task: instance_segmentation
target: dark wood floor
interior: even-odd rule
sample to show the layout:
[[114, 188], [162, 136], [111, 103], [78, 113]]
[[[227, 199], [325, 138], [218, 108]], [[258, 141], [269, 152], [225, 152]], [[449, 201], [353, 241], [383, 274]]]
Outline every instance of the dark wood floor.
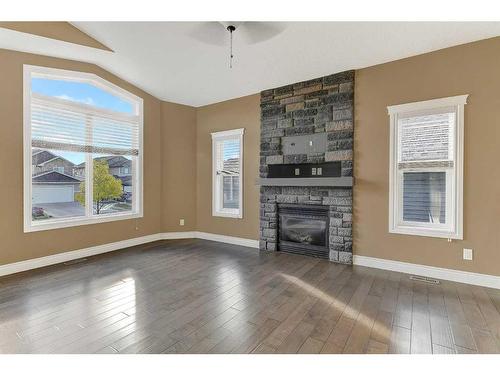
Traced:
[[201, 240], [176, 240], [89, 258], [85, 263], [55, 266], [6, 277], [0, 279], [0, 353], [496, 353], [500, 352], [500, 291], [450, 282], [435, 286], [409, 280], [407, 275], [361, 267], [350, 267], [312, 258], [280, 253], [260, 253], [253, 249]]

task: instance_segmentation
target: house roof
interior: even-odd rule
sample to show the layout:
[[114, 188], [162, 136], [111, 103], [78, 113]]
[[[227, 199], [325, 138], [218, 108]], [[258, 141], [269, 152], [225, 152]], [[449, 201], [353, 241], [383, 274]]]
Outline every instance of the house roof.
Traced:
[[33, 183], [80, 183], [81, 181], [74, 177], [57, 171], [50, 171], [46, 172], [33, 176], [32, 179]]
[[132, 176], [113, 176], [116, 178], [121, 180], [122, 182], [122, 186], [132, 186]]
[[46, 150], [42, 150], [34, 149], [32, 151], [32, 165], [39, 165], [44, 163], [57, 157], [56, 156], [56, 155]]
[[[99, 161], [106, 161], [108, 165], [110, 168], [125, 167], [130, 167], [131, 165], [131, 160], [128, 159], [122, 156], [108, 156], [104, 157], [99, 157], [94, 159], [94, 160]], [[76, 166], [76, 168], [84, 168], [85, 164], [86, 163], [81, 163]]]
[[47, 150], [33, 149], [32, 150], [32, 165], [42, 165], [52, 160], [57, 159], [62, 159], [68, 162], [69, 164], [74, 165], [72, 162], [66, 159]]

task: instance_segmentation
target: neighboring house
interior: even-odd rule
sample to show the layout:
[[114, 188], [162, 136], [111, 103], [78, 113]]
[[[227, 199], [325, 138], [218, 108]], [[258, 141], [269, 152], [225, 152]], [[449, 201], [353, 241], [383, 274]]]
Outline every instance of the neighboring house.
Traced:
[[[107, 156], [105, 157], [100, 157], [93, 159], [96, 161], [106, 161], [109, 167], [109, 173], [122, 181], [123, 192], [132, 192], [132, 164], [130, 160], [122, 156]], [[73, 176], [83, 179], [85, 176], [85, 163], [81, 163], [73, 168]]]
[[239, 208], [239, 180], [240, 158], [230, 158], [223, 161], [223, 192], [224, 208]]
[[32, 190], [32, 204], [56, 203], [73, 202], [75, 193], [79, 191], [80, 180], [72, 175], [73, 169], [75, 165], [70, 161], [47, 150], [32, 149], [32, 170], [33, 176], [32, 181], [33, 185]]
[[33, 176], [32, 181], [32, 204], [58, 203], [75, 202], [75, 193], [80, 190], [80, 180], [72, 176], [56, 171], [47, 171]]
[[33, 175], [37, 175], [42, 173], [50, 171], [57, 171], [64, 174], [68, 175], [72, 175], [75, 164], [70, 161], [47, 150], [33, 149], [32, 152], [32, 165], [33, 169], [32, 171]]

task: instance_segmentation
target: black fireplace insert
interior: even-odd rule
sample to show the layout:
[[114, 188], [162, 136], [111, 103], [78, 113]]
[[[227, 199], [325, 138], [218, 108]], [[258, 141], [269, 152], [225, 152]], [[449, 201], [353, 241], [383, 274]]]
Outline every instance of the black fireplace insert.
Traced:
[[281, 204], [278, 206], [279, 222], [279, 233], [278, 250], [281, 251], [329, 259], [329, 254], [329, 206], [311, 205]]

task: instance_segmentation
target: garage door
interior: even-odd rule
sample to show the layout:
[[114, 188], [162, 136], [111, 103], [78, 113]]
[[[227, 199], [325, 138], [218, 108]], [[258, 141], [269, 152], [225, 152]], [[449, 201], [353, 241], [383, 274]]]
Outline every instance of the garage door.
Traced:
[[73, 187], [72, 185], [56, 186], [41, 186], [33, 185], [32, 198], [33, 204], [48, 203], [53, 203], [70, 202], [74, 201]]

